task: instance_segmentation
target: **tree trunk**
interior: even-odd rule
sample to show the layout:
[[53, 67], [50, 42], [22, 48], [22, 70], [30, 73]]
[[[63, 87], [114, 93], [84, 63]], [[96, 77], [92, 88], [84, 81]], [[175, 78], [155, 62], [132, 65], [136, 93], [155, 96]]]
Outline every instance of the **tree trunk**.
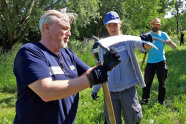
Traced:
[[179, 14], [177, 10], [176, 22], [177, 30], [177, 36], [179, 39]]
[[2, 53], [6, 53], [10, 51], [14, 45], [15, 43], [14, 42], [4, 41], [2, 45], [1, 44], [1, 48], [2, 48], [0, 52]]

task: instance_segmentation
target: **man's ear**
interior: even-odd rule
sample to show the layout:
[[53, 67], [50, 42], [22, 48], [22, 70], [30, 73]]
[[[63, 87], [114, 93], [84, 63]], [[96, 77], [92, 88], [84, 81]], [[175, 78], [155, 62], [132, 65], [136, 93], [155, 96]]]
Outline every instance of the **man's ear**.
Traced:
[[43, 27], [43, 31], [44, 30], [48, 32], [49, 30], [49, 26], [51, 26], [47, 23], [45, 23]]
[[120, 28], [122, 25], [122, 20], [120, 23]]

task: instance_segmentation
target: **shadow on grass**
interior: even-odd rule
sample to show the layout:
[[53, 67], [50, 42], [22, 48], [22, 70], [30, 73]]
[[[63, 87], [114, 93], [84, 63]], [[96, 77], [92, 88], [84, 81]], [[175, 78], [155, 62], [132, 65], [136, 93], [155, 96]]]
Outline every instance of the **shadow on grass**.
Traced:
[[5, 93], [16, 93], [17, 92], [17, 88], [14, 86], [15, 87], [11, 87], [7, 85], [7, 86], [0, 87], [0, 92]]
[[0, 106], [3, 107], [14, 107], [15, 105], [16, 100], [16, 96], [9, 96], [8, 98], [4, 98], [0, 100]]

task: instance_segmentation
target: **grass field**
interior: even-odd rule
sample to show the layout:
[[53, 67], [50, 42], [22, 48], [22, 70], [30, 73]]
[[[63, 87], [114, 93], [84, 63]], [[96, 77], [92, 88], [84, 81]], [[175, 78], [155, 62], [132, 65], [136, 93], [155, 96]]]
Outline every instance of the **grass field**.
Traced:
[[[156, 76], [152, 86], [151, 93], [151, 97], [149, 105], [142, 106], [143, 110], [143, 119], [141, 124], [186, 124], [186, 92], [185, 94], [186, 86], [186, 45], [182, 46], [179, 46], [174, 52], [170, 47], [166, 46], [166, 52], [167, 64], [169, 69], [169, 73], [167, 81], [167, 91], [166, 95], [167, 107], [163, 106], [157, 103], [158, 89], [158, 84]], [[17, 44], [13, 50], [6, 54], [0, 54], [0, 124], [12, 124], [15, 115], [16, 89], [16, 80], [14, 76], [12, 71], [13, 67], [13, 63], [16, 53], [18, 49], [21, 45]], [[93, 101], [90, 95], [92, 90], [90, 88], [80, 92], [80, 99], [77, 117], [76, 124], [104, 124], [103, 115], [103, 94], [102, 89], [98, 95], [100, 96], [97, 101]], [[83, 43], [72, 41], [70, 48], [85, 62], [91, 66], [95, 66], [94, 61], [92, 56], [90, 50], [92, 43], [86, 42], [88, 43]], [[143, 53], [136, 52], [139, 63], [141, 63], [143, 57]], [[141, 99], [142, 89], [137, 86], [137, 88], [139, 99]], [[143, 67], [142, 71], [145, 69]]]

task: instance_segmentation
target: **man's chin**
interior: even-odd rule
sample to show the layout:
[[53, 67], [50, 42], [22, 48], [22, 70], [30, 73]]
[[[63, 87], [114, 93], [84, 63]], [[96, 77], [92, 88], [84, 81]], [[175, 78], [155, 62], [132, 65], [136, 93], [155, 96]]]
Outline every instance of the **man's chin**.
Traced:
[[67, 48], [68, 46], [68, 44], [63, 44], [65, 43], [61, 44], [62, 48]]
[[117, 33], [114, 33], [110, 34], [110, 36], [116, 36], [120, 34]]
[[158, 32], [160, 30], [157, 28], [152, 28], [153, 33], [154, 32]]

